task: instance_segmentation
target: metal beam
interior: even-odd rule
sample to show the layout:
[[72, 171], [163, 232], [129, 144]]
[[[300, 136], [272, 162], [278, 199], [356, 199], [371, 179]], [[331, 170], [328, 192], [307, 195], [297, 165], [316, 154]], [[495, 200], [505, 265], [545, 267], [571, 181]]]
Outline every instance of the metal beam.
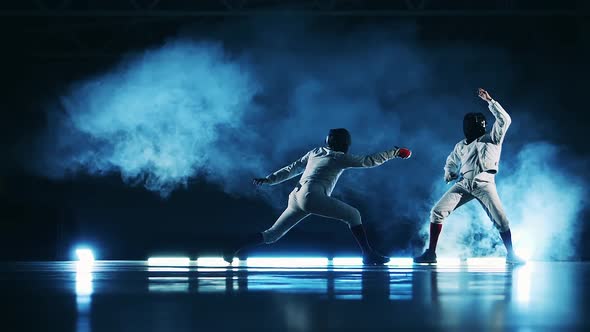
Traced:
[[489, 0], [485, 1], [429, 0], [270, 0], [108, 0], [87, 0], [83, 1], [67, 0], [21, 0], [17, 2], [0, 2], [0, 17], [180, 17], [282, 15], [299, 16], [413, 16], [574, 16], [588, 16], [590, 9], [586, 2], [577, 0], [562, 1], [548, 0]]
[[[22, 0], [15, 4], [0, 3], [0, 29], [6, 42], [11, 45], [13, 56], [25, 56], [40, 59], [79, 59], [116, 57], [130, 49], [159, 40], [170, 31], [176, 31], [177, 27], [185, 24], [206, 26], [223, 20], [227, 17], [266, 16], [270, 17], [285, 16], [343, 17], [392, 17], [397, 18], [446, 17], [510, 17], [539, 18], [544, 20], [561, 17], [560, 22], [587, 22], [590, 15], [590, 2], [539, 0], [535, 1], [513, 0], [464, 1], [452, 0], [391, 0], [387, 1], [337, 0], [169, 0]], [[586, 28], [587, 24], [579, 23]]]
[[106, 10], [83, 11], [63, 10], [51, 10], [47, 11], [0, 11], [0, 17], [7, 17], [82, 18], [86, 17], [107, 18], [111, 17], [118, 18], [149, 18], [158, 17], [163, 18], [204, 17], [253, 16], [343, 16], [370, 17], [462, 17], [491, 17], [498, 16], [543, 17], [553, 16], [570, 17], [585, 17], [590, 16], [590, 11], [566, 10], [418, 10], [414, 11], [402, 10], [251, 10], [229, 11], [197, 11], [175, 10], [161, 10], [157, 11], [145, 10], [124, 11]]

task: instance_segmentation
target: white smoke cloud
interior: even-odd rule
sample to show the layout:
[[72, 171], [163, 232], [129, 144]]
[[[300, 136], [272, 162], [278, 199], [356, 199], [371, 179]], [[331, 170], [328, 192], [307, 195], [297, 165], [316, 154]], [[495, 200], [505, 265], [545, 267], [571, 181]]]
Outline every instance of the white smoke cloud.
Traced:
[[578, 238], [575, 236], [580, 228], [579, 216], [587, 203], [586, 199], [588, 192], [582, 178], [573, 174], [564, 163], [572, 159], [565, 151], [552, 144], [545, 142], [540, 142], [526, 145], [518, 154], [515, 167], [503, 179], [499, 189], [505, 199], [505, 206], [513, 222], [515, 248], [520, 249], [523, 255], [538, 259], [555, 259], [562, 260], [575, 258], [577, 254], [576, 249]]

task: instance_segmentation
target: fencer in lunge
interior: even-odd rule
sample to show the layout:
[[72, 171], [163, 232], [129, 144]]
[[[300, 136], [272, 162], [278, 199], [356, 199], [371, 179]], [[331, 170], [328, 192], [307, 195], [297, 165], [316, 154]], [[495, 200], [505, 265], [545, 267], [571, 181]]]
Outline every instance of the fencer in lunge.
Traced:
[[288, 206], [272, 226], [265, 231], [252, 234], [229, 246], [224, 251], [224, 259], [230, 263], [240, 250], [251, 246], [276, 242], [301, 220], [312, 214], [340, 220], [348, 224], [352, 233], [361, 249], [364, 264], [373, 265], [388, 263], [389, 258], [381, 255], [374, 251], [369, 244], [358, 209], [330, 196], [343, 170], [351, 168], [365, 168], [378, 166], [395, 157], [406, 159], [411, 156], [411, 151], [406, 148], [395, 147], [385, 151], [365, 156], [352, 155], [347, 153], [351, 143], [351, 137], [348, 131], [343, 128], [329, 130], [324, 146], [313, 149], [291, 164], [263, 178], [254, 178], [254, 185], [272, 185], [280, 183], [303, 173], [295, 188], [289, 195]]
[[458, 180], [441, 198], [431, 211], [430, 220], [430, 237], [428, 249], [420, 256], [414, 258], [415, 263], [437, 263], [436, 247], [444, 219], [450, 215], [453, 211], [474, 198], [478, 200], [499, 232], [507, 251], [506, 264], [525, 264], [524, 260], [516, 256], [513, 248], [509, 223], [496, 189], [495, 176], [498, 171], [502, 146], [506, 132], [512, 122], [509, 115], [497, 101], [493, 99], [487, 91], [480, 88], [478, 92], [479, 97], [488, 103], [488, 108], [496, 119], [490, 132], [486, 132], [486, 119], [483, 113], [469, 113], [464, 116], [463, 125], [465, 139], [456, 144], [453, 150], [448, 157], [444, 169], [444, 179], [448, 183], [454, 180]]

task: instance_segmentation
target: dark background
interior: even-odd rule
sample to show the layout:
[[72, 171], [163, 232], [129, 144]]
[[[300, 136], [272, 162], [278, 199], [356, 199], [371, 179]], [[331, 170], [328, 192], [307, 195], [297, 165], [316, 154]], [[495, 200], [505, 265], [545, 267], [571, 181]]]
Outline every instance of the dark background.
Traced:
[[[543, 110], [543, 118], [552, 119], [549, 141], [567, 146], [582, 159], [588, 158], [587, 128], [590, 118], [587, 111], [590, 38], [589, 6], [586, 1], [484, 1], [404, 1], [372, 2], [371, 6], [361, 1], [192, 1], [173, 1], [144, 3], [129, 1], [19, 1], [12, 4], [3, 3], [0, 12], [2, 37], [1, 70], [2, 111], [0, 135], [4, 152], [0, 166], [0, 258], [5, 260], [24, 259], [70, 259], [73, 246], [82, 242], [96, 248], [99, 257], [106, 259], [140, 259], [156, 253], [179, 254], [213, 254], [224, 240], [270, 224], [279, 213], [263, 200], [228, 195], [216, 185], [199, 178], [193, 179], [187, 189], [176, 191], [166, 200], [142, 187], [125, 185], [117, 174], [95, 177], [81, 174], [61, 180], [49, 179], [33, 172], [34, 165], [40, 162], [35, 142], [48, 123], [43, 105], [57, 95], [65, 85], [102, 71], [116, 63], [122, 55], [157, 45], [188, 28], [195, 34], [212, 37], [225, 25], [238, 26], [254, 20], [261, 22], [283, 16], [293, 20], [305, 20], [323, 34], [336, 36], [343, 31], [365, 25], [379, 25], [385, 29], [403, 22], [415, 25], [418, 42], [435, 47], [449, 43], [482, 43], [507, 50], [522, 72], [528, 73], [528, 79], [511, 83], [524, 89], [532, 82], [541, 82], [558, 107]], [[356, 248], [351, 236], [343, 236], [343, 225], [315, 228], [308, 223], [294, 230], [279, 243], [261, 250], [276, 252], [353, 253]], [[423, 244], [413, 239], [418, 226], [408, 225], [386, 239], [369, 226], [368, 232], [382, 251], [408, 254]], [[589, 238], [588, 209], [584, 209], [582, 226], [577, 235], [582, 242], [580, 258], [590, 258], [590, 247], [583, 240]], [[350, 202], [364, 213], [362, 197]], [[232, 45], [239, 45], [241, 36], [237, 29]], [[169, 225], [166, 232], [154, 225]]]

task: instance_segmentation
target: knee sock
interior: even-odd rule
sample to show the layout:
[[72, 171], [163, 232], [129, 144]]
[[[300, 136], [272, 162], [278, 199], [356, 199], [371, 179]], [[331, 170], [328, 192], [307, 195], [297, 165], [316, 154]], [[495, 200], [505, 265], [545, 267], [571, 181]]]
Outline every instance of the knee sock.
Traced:
[[430, 235], [429, 246], [429, 250], [434, 251], [432, 252], [436, 251], [437, 242], [442, 229], [442, 224], [432, 223], [430, 225]]
[[369, 254], [373, 251], [369, 244], [368, 241], [365, 230], [362, 224], [361, 224], [351, 227], [350, 228], [350, 229], [364, 255]]
[[509, 230], [508, 230], [504, 232], [500, 232], [500, 235], [505, 246], [508, 254], [514, 254], [513, 248], [511, 235], [511, 231]]

